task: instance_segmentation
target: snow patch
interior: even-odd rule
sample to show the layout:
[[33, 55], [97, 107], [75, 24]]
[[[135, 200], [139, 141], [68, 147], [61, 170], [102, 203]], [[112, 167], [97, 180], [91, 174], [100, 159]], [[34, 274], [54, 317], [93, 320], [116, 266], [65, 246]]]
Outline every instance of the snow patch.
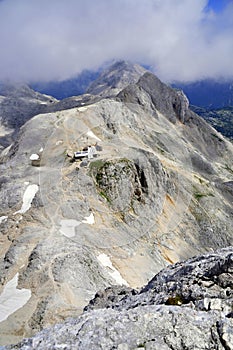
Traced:
[[129, 286], [126, 280], [123, 279], [119, 271], [114, 268], [110, 259], [107, 255], [103, 253], [98, 256], [97, 257], [97, 258], [102, 265], [102, 266], [110, 269], [112, 271], [108, 271], [109, 275], [118, 283], [116, 284], [122, 285]]
[[22, 206], [20, 210], [14, 213], [14, 215], [19, 214], [17, 213], [23, 214], [27, 212], [30, 209], [31, 205], [32, 202], [35, 196], [39, 189], [38, 185], [37, 185], [33, 184], [35, 185], [30, 185], [27, 187], [23, 196], [23, 202]]
[[69, 238], [70, 238], [74, 237], [76, 233], [75, 230], [81, 223], [92, 225], [95, 223], [95, 219], [93, 213], [91, 213], [89, 217], [85, 217], [81, 222], [74, 219], [64, 219], [60, 221], [60, 225], [61, 227], [59, 231], [60, 231], [60, 233]]
[[40, 158], [38, 154], [33, 154], [30, 156], [30, 160], [34, 161], [35, 160], [39, 160], [39, 158]]
[[61, 220], [60, 223], [61, 226], [60, 233], [69, 238], [74, 237], [76, 232], [75, 233], [75, 228], [81, 224], [82, 223], [78, 221], [73, 219], [63, 219], [65, 220]]
[[56, 142], [56, 146], [57, 146], [63, 143], [63, 140], [59, 140]]
[[12, 144], [6, 148], [2, 151], [1, 156], [6, 156], [9, 152], [12, 146]]
[[86, 134], [87, 136], [92, 138], [100, 142], [101, 142], [101, 138], [100, 140], [92, 131], [88, 131]]
[[5, 223], [7, 221], [8, 217], [9, 216], [1, 216], [0, 219], [0, 224], [3, 223]]
[[8, 128], [3, 125], [0, 124], [0, 137], [3, 137], [13, 132], [13, 129]]
[[42, 146], [39, 151], [39, 153], [43, 152], [44, 148]]
[[0, 322], [6, 320], [9, 316], [22, 307], [27, 303], [31, 296], [31, 291], [28, 289], [17, 289], [18, 281], [18, 273], [17, 273], [12, 280], [9, 281], [5, 286], [3, 291], [0, 296]]
[[84, 217], [84, 220], [82, 220], [82, 224], [83, 223], [91, 225], [95, 224], [95, 219], [93, 213], [91, 213], [89, 217]]

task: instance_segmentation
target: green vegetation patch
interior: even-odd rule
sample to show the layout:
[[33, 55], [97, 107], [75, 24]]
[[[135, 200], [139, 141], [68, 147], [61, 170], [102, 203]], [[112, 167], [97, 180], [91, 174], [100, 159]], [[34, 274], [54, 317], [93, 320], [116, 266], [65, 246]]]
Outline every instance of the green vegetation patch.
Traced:
[[96, 171], [97, 171], [103, 167], [106, 162], [104, 160], [100, 159], [99, 160], [91, 161], [89, 165], [89, 168], [91, 172]]
[[210, 192], [203, 192], [199, 190], [199, 189], [194, 186], [193, 189], [193, 195], [196, 200], [199, 200], [204, 197], [208, 197], [209, 196], [214, 197], [214, 194]]
[[106, 200], [110, 205], [113, 199], [112, 197], [113, 195], [112, 190], [117, 184], [121, 179], [122, 176], [128, 176], [132, 175], [133, 163], [125, 157], [121, 159], [113, 160], [106, 160], [100, 159], [90, 162], [89, 167], [89, 174], [94, 180], [98, 191], [100, 196]]
[[210, 193], [205, 193], [195, 192], [194, 195], [195, 199], [199, 200], [200, 199], [203, 197], [211, 196], [214, 197], [214, 194]]
[[169, 297], [166, 302], [165, 304], [168, 305], [174, 305], [179, 306], [183, 304], [184, 304], [184, 300], [182, 296], [178, 295], [177, 295], [173, 297]]

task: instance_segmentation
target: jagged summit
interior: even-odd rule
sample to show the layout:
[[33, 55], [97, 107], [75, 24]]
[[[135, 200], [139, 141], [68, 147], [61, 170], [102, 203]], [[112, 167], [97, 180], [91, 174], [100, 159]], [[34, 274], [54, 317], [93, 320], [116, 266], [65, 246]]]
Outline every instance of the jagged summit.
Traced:
[[[189, 102], [187, 98], [181, 91], [177, 91], [168, 86], [162, 82], [153, 74], [149, 72], [144, 73], [135, 84], [130, 84], [119, 93], [118, 98], [122, 101], [129, 103], [138, 103], [142, 105], [146, 105], [150, 100], [150, 104], [154, 110], [157, 110], [168, 118], [170, 121], [175, 122], [177, 119], [183, 122], [189, 118], [191, 114], [189, 108]], [[146, 100], [142, 100], [146, 98], [144, 97], [147, 96]]]
[[87, 94], [88, 93], [95, 95], [99, 95], [103, 97], [115, 96], [119, 92], [128, 85], [132, 83], [136, 83], [138, 80], [146, 71], [142, 66], [125, 61], [118, 61], [103, 71], [101, 75], [91, 84], [87, 90]]

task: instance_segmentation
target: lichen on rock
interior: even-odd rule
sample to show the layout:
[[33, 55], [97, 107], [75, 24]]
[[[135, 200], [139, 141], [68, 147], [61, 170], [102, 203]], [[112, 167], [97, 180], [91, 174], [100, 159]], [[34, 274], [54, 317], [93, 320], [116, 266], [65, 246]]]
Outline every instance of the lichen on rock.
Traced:
[[147, 190], [147, 182], [143, 170], [131, 160], [124, 158], [121, 159], [113, 160], [98, 160], [91, 163], [90, 170], [91, 173], [94, 178], [99, 194], [107, 200], [107, 201], [115, 211], [122, 212], [127, 211], [133, 208], [134, 200], [143, 203], [143, 197]]

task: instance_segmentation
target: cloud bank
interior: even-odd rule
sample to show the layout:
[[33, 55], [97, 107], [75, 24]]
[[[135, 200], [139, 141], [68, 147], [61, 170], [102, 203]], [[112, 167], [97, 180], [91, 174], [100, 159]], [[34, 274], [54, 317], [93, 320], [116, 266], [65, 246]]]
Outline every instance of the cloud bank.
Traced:
[[151, 66], [157, 75], [165, 81], [181, 80], [188, 81], [208, 77], [223, 78], [233, 78], [233, 1], [229, 0], [227, 6], [220, 12], [216, 13], [208, 7], [208, 0], [202, 0], [84, 0], [2, 0], [0, 4], [0, 80], [7, 79], [28, 81], [62, 79], [70, 77], [80, 72], [84, 69], [96, 69], [105, 62], [114, 59], [124, 59], [145, 64]]

